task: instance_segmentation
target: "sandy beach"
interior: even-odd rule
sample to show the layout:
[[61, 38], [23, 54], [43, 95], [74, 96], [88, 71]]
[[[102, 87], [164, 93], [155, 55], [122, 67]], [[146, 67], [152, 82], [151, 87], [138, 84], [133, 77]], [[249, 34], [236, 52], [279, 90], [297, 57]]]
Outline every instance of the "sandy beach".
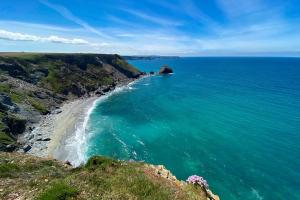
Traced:
[[[79, 154], [80, 142], [84, 142], [83, 138], [78, 138], [79, 134], [79, 131], [84, 131], [84, 124], [87, 120], [88, 112], [92, 109], [94, 102], [100, 97], [91, 97], [89, 98], [83, 98], [79, 99], [69, 102], [64, 103], [61, 108], [55, 110], [50, 114], [43, 117], [40, 122], [33, 131], [28, 133], [23, 136], [20, 140], [24, 142], [32, 148], [27, 152], [40, 157], [52, 157], [56, 159], [65, 161], [68, 160], [77, 165], [82, 161], [77, 159], [82, 159]], [[85, 135], [80, 133], [80, 135]], [[76, 142], [73, 140], [77, 140]]]
[[82, 146], [85, 141], [85, 138], [81, 138], [87, 136], [81, 131], [85, 131], [85, 125], [86, 125], [89, 113], [93, 107], [94, 102], [100, 97], [90, 97], [92, 98], [79, 99], [69, 103], [62, 105], [61, 112], [56, 115], [53, 130], [53, 135], [47, 149], [47, 155], [59, 160], [70, 161], [77, 165], [83, 161], [82, 155], [83, 151]]

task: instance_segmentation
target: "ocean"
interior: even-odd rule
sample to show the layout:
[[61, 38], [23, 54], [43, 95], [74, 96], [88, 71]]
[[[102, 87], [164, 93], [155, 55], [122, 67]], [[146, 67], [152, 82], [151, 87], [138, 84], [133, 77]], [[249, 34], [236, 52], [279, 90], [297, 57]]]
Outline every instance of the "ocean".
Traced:
[[179, 179], [184, 180], [189, 176], [194, 174], [202, 176], [207, 180], [212, 191], [218, 195], [223, 200], [253, 200], [300, 199], [300, 58], [225, 58], [209, 57], [207, 58], [192, 58], [141, 60], [128, 61], [143, 71], [158, 71], [163, 64], [168, 64], [174, 71], [173, 75], [145, 77], [126, 87], [120, 88], [106, 97], [99, 100], [94, 106], [90, 113], [86, 127], [87, 140], [84, 154], [86, 158], [95, 155], [102, 155], [109, 156], [119, 159], [143, 161], [155, 164], [163, 164]]

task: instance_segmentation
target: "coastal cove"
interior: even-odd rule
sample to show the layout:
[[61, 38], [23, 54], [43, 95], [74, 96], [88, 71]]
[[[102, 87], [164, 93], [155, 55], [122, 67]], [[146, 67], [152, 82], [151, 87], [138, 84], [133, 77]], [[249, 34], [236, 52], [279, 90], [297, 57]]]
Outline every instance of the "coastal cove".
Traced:
[[287, 200], [300, 200], [300, 0], [156, 0], [119, 0], [101, 1], [35, 0], [23, 1], [1, 0], [0, 7], [0, 200]]
[[119, 85], [101, 96], [85, 97], [64, 103], [63, 106], [53, 111], [53, 114], [47, 115], [36, 126], [33, 132], [23, 135], [26, 144], [26, 139], [32, 135], [38, 135], [38, 138], [50, 138], [49, 142], [47, 142], [40, 140], [30, 143], [31, 147], [30, 151], [27, 153], [40, 157], [51, 157], [61, 161], [68, 161], [75, 167], [85, 164], [89, 157], [86, 156], [88, 138], [89, 134], [86, 129], [90, 115], [97, 106], [99, 104], [106, 99], [121, 92], [125, 92], [132, 89], [131, 85], [147, 77], [143, 77], [137, 80]]
[[300, 62], [299, 58], [181, 58], [175, 59], [135, 60], [129, 62], [143, 71], [157, 71], [162, 64], [167, 64], [173, 68], [175, 73], [167, 76], [155, 76], [147, 77], [96, 104], [90, 115], [86, 129], [89, 136], [85, 156], [89, 157], [93, 155], [106, 155], [118, 159], [143, 161], [155, 164], [162, 164], [172, 171], [178, 179], [185, 180], [190, 174], [197, 174], [206, 178], [212, 189], [224, 200], [249, 199], [282, 199], [288, 196], [297, 199], [300, 195], [298, 190], [300, 175], [298, 170], [300, 153], [298, 147], [300, 127], [299, 94], [299, 70]]
[[[89, 140], [91, 135], [88, 131], [90, 117], [97, 106], [114, 96], [133, 89], [132, 85], [148, 77], [117, 54], [79, 54], [57, 53], [0, 53], [0, 186], [0, 199], [42, 199], [53, 200], [70, 198], [81, 199], [170, 199], [181, 199], [219, 200], [218, 196], [213, 194], [204, 179], [198, 176], [191, 176], [188, 181], [180, 181], [167, 169], [161, 165], [153, 165], [149, 163], [122, 160], [104, 156], [100, 154], [91, 157], [86, 154]], [[165, 66], [160, 73], [168, 73], [169, 69]]]

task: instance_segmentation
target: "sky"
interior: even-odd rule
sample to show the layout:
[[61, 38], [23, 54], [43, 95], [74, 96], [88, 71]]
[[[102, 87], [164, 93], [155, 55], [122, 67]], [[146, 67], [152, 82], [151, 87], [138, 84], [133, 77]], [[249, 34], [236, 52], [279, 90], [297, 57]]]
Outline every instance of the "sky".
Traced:
[[9, 52], [13, 51], [46, 52], [71, 52], [94, 53], [117, 53], [123, 55], [167, 55], [190, 56], [245, 56], [249, 55], [262, 56], [300, 56], [300, 0], [105, 0], [0, 0], [0, 51]]

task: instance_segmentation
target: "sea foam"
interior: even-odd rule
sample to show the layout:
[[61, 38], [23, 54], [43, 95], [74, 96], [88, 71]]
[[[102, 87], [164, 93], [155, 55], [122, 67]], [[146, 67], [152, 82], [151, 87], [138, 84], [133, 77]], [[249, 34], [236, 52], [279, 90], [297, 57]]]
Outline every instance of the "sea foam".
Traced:
[[[105, 101], [111, 96], [117, 94], [121, 92], [125, 92], [130, 90], [137, 89], [132, 87], [133, 84], [142, 79], [147, 77], [149, 76], [144, 77], [131, 82], [126, 85], [120, 86], [100, 97], [94, 101], [93, 101], [92, 105], [85, 110], [83, 114], [80, 118], [76, 123], [76, 129], [75, 134], [66, 140], [66, 148], [68, 152], [67, 160], [71, 162], [74, 167], [78, 166], [86, 162], [88, 158], [86, 154], [88, 148], [88, 144], [89, 138], [90, 138], [92, 133], [88, 132], [89, 119], [95, 108], [101, 103]], [[125, 143], [119, 139], [119, 142], [126, 147]]]

